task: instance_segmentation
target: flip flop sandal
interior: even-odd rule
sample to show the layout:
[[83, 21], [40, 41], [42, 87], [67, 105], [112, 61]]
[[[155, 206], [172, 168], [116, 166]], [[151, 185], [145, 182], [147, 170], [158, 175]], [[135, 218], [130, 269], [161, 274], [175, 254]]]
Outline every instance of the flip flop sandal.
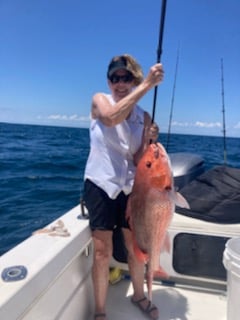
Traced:
[[146, 300], [148, 300], [145, 296], [144, 298], [134, 301], [132, 297], [131, 302], [136, 306], [146, 315], [151, 319], [153, 320], [157, 320], [159, 318], [157, 315], [157, 318], [152, 316], [152, 311], [157, 310], [157, 307], [154, 305], [152, 305], [151, 301], [148, 301], [148, 305], [144, 308], [141, 303]]
[[104, 313], [96, 313], [94, 316], [94, 318], [95, 320], [101, 317], [106, 317], [106, 314]]

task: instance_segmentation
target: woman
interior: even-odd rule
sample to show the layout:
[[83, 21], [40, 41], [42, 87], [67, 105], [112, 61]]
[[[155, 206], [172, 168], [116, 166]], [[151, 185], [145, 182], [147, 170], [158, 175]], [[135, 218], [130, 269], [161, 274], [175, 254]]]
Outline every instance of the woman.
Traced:
[[92, 274], [95, 302], [95, 314], [94, 319], [101, 320], [106, 320], [106, 312], [105, 308], [107, 295], [109, 275], [109, 264], [112, 254], [112, 235], [114, 228], [118, 227], [122, 228], [128, 255], [128, 263], [134, 291], [132, 302], [152, 319], [158, 319], [158, 309], [144, 296], [144, 265], [135, 258], [132, 245], [131, 232], [125, 219], [125, 212], [128, 196], [131, 192], [137, 163], [150, 141], [156, 141], [158, 137], [158, 126], [151, 123], [151, 117], [138, 106], [137, 102], [151, 89], [163, 80], [163, 70], [162, 65], [158, 63], [151, 67], [147, 76], [144, 80], [141, 67], [132, 56], [125, 54], [113, 58], [108, 66], [107, 77], [111, 94], [97, 93], [93, 96], [92, 102], [90, 134], [91, 141], [90, 152], [86, 166], [85, 173], [84, 199], [89, 213], [89, 220], [94, 246], [94, 258], [92, 270]]

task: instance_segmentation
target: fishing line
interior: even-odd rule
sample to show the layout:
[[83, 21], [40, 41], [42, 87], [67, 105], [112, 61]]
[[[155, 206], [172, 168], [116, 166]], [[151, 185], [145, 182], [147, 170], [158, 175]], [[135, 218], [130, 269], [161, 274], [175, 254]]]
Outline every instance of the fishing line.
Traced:
[[171, 126], [172, 122], [173, 112], [174, 103], [175, 95], [176, 83], [178, 70], [179, 58], [179, 52], [180, 50], [178, 45], [178, 47], [177, 56], [175, 70], [174, 80], [172, 96], [171, 103], [170, 113], [169, 120], [168, 132], [167, 139], [166, 150], [168, 151], [169, 144], [170, 140]]
[[[157, 52], [157, 63], [160, 63], [161, 59], [162, 49], [163, 38], [164, 28], [165, 17], [166, 11], [166, 6], [167, 0], [163, 0], [162, 3], [161, 12], [160, 25], [159, 34], [159, 38]], [[157, 96], [158, 86], [155, 86], [154, 91], [153, 105], [152, 116], [152, 123], [154, 122], [156, 105], [157, 100]]]
[[223, 138], [224, 156], [224, 162], [225, 166], [227, 162], [227, 157], [226, 140], [226, 133], [225, 116], [225, 110], [224, 87], [224, 78], [223, 63], [223, 59], [221, 59], [221, 75], [222, 93], [222, 105], [223, 123]]

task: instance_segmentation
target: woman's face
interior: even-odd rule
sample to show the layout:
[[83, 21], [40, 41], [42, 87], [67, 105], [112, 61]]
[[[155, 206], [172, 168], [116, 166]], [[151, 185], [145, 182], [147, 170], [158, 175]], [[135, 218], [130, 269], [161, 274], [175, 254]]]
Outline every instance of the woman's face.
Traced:
[[114, 100], [117, 102], [129, 94], [132, 90], [134, 86], [134, 79], [132, 75], [127, 71], [123, 69], [122, 70], [120, 69], [113, 74], [109, 80], [108, 78], [108, 84], [113, 96]]

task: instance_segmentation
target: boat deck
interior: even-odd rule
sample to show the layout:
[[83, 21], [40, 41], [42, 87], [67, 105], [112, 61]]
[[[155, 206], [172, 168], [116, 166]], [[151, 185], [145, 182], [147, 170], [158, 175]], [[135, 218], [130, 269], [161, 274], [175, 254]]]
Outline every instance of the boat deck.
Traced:
[[[155, 282], [153, 286], [153, 302], [159, 309], [160, 315], [158, 320], [207, 320], [211, 319], [226, 320], [226, 310], [227, 300], [225, 291], [210, 291], [206, 289], [193, 287], [182, 286], [168, 286], [164, 285], [159, 282]], [[108, 320], [133, 320], [148, 319], [136, 306], [131, 303], [132, 288], [131, 281], [124, 279], [119, 282], [109, 287], [107, 306], [107, 310]]]

